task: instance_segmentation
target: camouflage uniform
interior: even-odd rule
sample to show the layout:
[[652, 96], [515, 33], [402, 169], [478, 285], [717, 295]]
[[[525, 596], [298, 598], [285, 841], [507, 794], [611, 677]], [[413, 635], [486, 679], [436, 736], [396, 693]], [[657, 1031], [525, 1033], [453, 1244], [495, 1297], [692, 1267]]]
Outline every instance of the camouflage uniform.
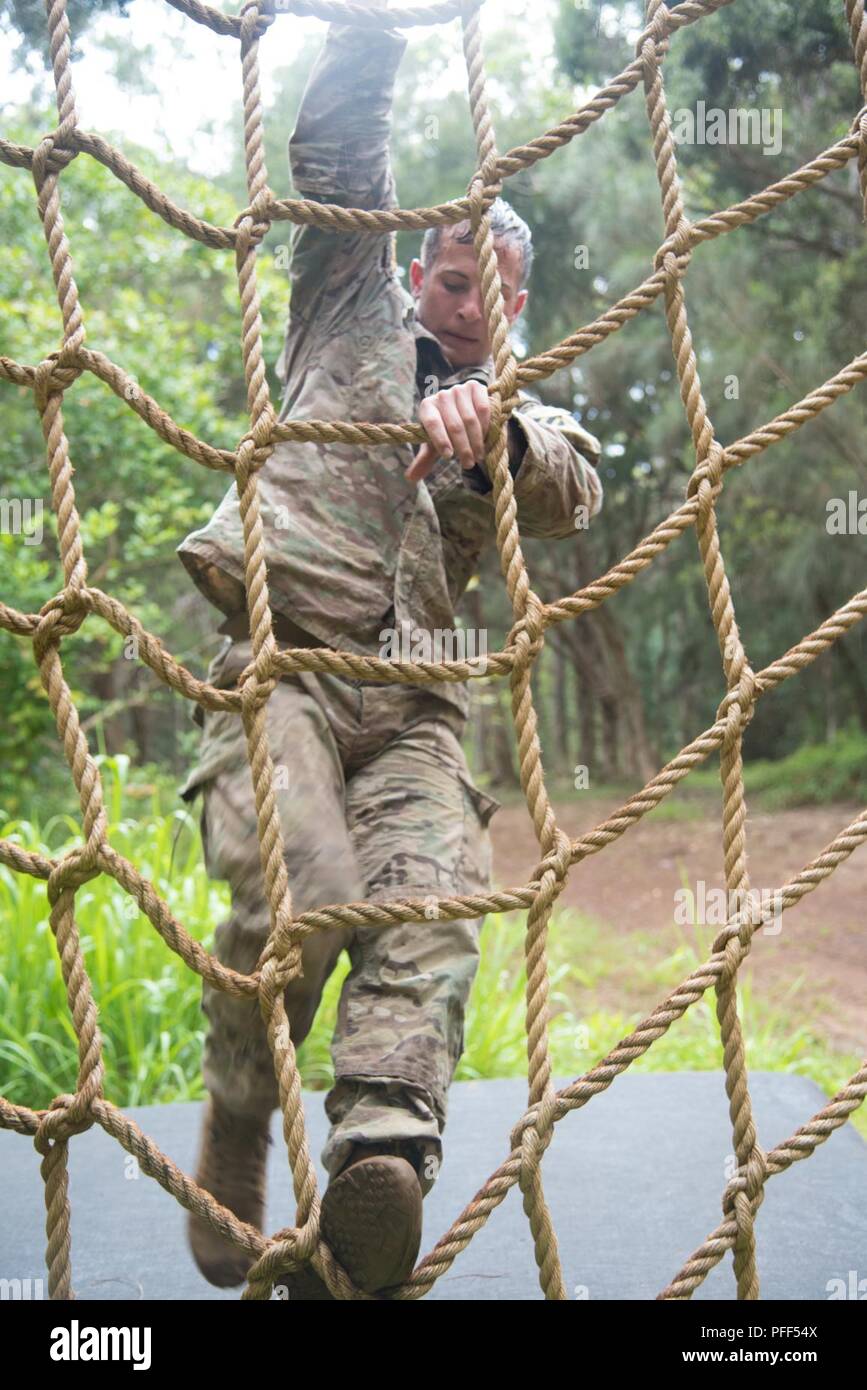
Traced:
[[[460, 744], [469, 704], [464, 684], [408, 687], [304, 673], [280, 680], [267, 706], [272, 758], [289, 773], [276, 787], [295, 910], [331, 903], [485, 891], [490, 882], [489, 819], [497, 804], [474, 787]], [[325, 645], [379, 656], [385, 628], [425, 633], [455, 629], [454, 609], [494, 532], [493, 489], [482, 464], [465, 471], [456, 459], [441, 459], [420, 484], [404, 478], [416, 446], [279, 442], [258, 476], [269, 590], [283, 645]], [[297, 1042], [311, 1025], [323, 986], [344, 946], [353, 966], [344, 986], [332, 1051], [336, 1082], [325, 1103], [332, 1127], [322, 1160], [335, 1173], [354, 1139], [408, 1141], [419, 1155], [439, 1154], [447, 1090], [463, 1046], [464, 1008], [478, 961], [479, 920], [312, 934], [304, 944], [304, 976], [286, 990], [290, 1027]], [[278, 371], [286, 386], [280, 417], [391, 422], [417, 417], [421, 396], [473, 378], [489, 383], [494, 362], [455, 371], [439, 341], [416, 318], [414, 301], [398, 281], [393, 234], [334, 233], [306, 225], [295, 230], [291, 271], [291, 310]], [[393, 30], [370, 31], [332, 23], [305, 90], [289, 149], [293, 183], [302, 196], [349, 206], [387, 209], [398, 204], [388, 151], [393, 83], [407, 40]], [[251, 971], [268, 935], [269, 917], [260, 866], [251, 775], [240, 716], [195, 709], [203, 731], [199, 761], [180, 790], [188, 801], [203, 787], [202, 829], [208, 872], [231, 884], [233, 911], [216, 932], [216, 955], [238, 970]], [[523, 392], [509, 428], [509, 457], [523, 534], [576, 539], [575, 508], [599, 511], [602, 491], [594, 466], [601, 447], [571, 416]], [[230, 634], [207, 674], [211, 682], [231, 687], [251, 657], [243, 582], [243, 533], [234, 483], [207, 525], [186, 538], [177, 551], [201, 591], [228, 617], [221, 630]], [[210, 1021], [205, 1057], [205, 1084], [237, 1110], [265, 1110], [277, 1103], [272, 1064], [258, 1007], [204, 987], [203, 1007]]]

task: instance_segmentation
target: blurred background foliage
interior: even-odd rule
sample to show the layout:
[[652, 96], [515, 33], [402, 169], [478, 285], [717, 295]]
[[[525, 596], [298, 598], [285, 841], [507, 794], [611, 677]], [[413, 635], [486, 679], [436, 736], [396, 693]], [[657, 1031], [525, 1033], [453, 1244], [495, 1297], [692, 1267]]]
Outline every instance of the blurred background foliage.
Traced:
[[[748, 228], [696, 248], [687, 276], [687, 300], [704, 392], [719, 439], [730, 443], [792, 405], [862, 350], [867, 310], [867, 247], [855, 161]], [[231, 448], [247, 427], [233, 259], [173, 232], [100, 165], [83, 155], [62, 176], [63, 213], [91, 343], [120, 363], [176, 420], [213, 444]], [[611, 603], [551, 631], [534, 681], [547, 771], [555, 782], [581, 763], [599, 783], [641, 779], [712, 721], [725, 689], [695, 536], [687, 532]], [[674, 36], [664, 70], [670, 108], [748, 107], [780, 111], [783, 139], [776, 155], [759, 145], [681, 145], [677, 154], [690, 218], [741, 200], [810, 159], [847, 132], [861, 100], [842, 8], [836, 0], [805, 0], [794, 19], [786, 0], [740, 0]], [[864, 584], [864, 537], [826, 531], [827, 501], [867, 492], [864, 391], [857, 389], [793, 436], [728, 474], [717, 512], [742, 637], [755, 670], [779, 656]], [[216, 647], [218, 615], [197, 595], [174, 552], [183, 535], [205, 521], [229, 483], [171, 450], [98, 380], [85, 374], [67, 394], [64, 409], [92, 583], [117, 596], [200, 676]], [[528, 303], [515, 335], [519, 354], [540, 351], [589, 321], [648, 275], [664, 227], [641, 87], [578, 139], [505, 184], [505, 195], [532, 227], [536, 253]], [[527, 541], [532, 584], [546, 599], [575, 590], [621, 558], [683, 499], [694, 457], [660, 301], [618, 334], [537, 386], [544, 399], [571, 409], [603, 441], [604, 510], [587, 533], [557, 544]], [[631, 61], [642, 20], [638, 4], [540, 0], [506, 23], [488, 7], [485, 44], [498, 147], [506, 151], [549, 128]], [[126, 755], [174, 787], [194, 754], [197, 736], [189, 707], [123, 652], [119, 636], [90, 621], [62, 650], [70, 684], [95, 751]], [[461, 196], [474, 172], [474, 142], [466, 103], [447, 78], [459, 53], [458, 29], [452, 26], [411, 33], [395, 102], [393, 156], [400, 201], [406, 208]], [[848, 791], [855, 796], [867, 749], [867, 638], [862, 624], [804, 673], [761, 701], [746, 736], [746, 756], [774, 763], [815, 748], [844, 747], [854, 760]], [[0, 643], [0, 805], [11, 815], [76, 809], [74, 792], [28, 643], [6, 635]], [[32, 363], [59, 344], [59, 318], [44, 240], [27, 174], [5, 167], [0, 175], [0, 303], [4, 354]], [[1, 495], [46, 498], [42, 543], [0, 533], [4, 601], [34, 612], [61, 584], [40, 427], [28, 391], [2, 385]], [[211, 179], [130, 142], [122, 127], [104, 133], [178, 202], [214, 222], [229, 225], [246, 202], [239, 98], [227, 103], [224, 166]], [[517, 782], [508, 693], [503, 682], [474, 682], [470, 751], [478, 780], [500, 791]], [[278, 193], [291, 193], [285, 149], [318, 37], [288, 48], [265, 113], [270, 181]], [[260, 288], [272, 389], [289, 299], [283, 255], [290, 224], [273, 226], [260, 257]], [[492, 651], [511, 624], [497, 556], [491, 552], [462, 606], [462, 621], [487, 628]], [[35, 72], [45, 51], [42, 4], [0, 0], [0, 26]], [[105, 36], [101, 51], [124, 91], [159, 93], [154, 72], [121, 38]], [[35, 102], [2, 110], [5, 138], [31, 144], [56, 122], [53, 111]], [[99, 14], [132, 14], [136, 6], [77, 0], [69, 6], [76, 53], [88, 42]], [[542, 24], [555, 34], [554, 61], [540, 66], [528, 38]], [[397, 238], [401, 266], [419, 251], [420, 233]], [[198, 26], [184, 29], [192, 49]]]

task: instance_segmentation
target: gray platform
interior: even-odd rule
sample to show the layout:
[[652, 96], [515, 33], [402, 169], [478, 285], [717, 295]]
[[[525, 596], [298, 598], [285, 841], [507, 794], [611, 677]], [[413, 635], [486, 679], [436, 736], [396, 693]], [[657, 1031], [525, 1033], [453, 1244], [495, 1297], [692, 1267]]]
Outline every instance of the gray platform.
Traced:
[[[560, 1122], [544, 1160], [545, 1185], [570, 1296], [582, 1285], [594, 1300], [653, 1299], [721, 1218], [720, 1200], [731, 1142], [723, 1073], [623, 1075], [609, 1090]], [[241, 1290], [217, 1290], [200, 1276], [184, 1241], [185, 1211], [153, 1179], [127, 1176], [136, 1166], [117, 1143], [96, 1128], [73, 1139], [70, 1151], [73, 1277], [77, 1297], [95, 1299], [238, 1300]], [[763, 1299], [828, 1300], [829, 1281], [867, 1278], [867, 1145], [848, 1124], [810, 1157], [769, 1182], [756, 1223]], [[518, 1079], [453, 1084], [441, 1176], [425, 1202], [424, 1255], [508, 1152], [508, 1132], [526, 1107], [526, 1083]], [[428, 1300], [534, 1300], [542, 1297], [520, 1191], [516, 1186], [430, 1293]], [[44, 1279], [44, 1212], [38, 1155], [28, 1138], [0, 1130], [1, 1278]], [[805, 1122], [826, 1100], [819, 1087], [804, 1077], [757, 1072], [750, 1079], [759, 1139], [768, 1150]], [[185, 1172], [194, 1172], [202, 1104], [132, 1108], [128, 1113]], [[268, 1230], [291, 1224], [295, 1211], [278, 1113], [274, 1115], [270, 1156]], [[318, 1160], [327, 1131], [322, 1092], [304, 1092], [305, 1112], [322, 1189], [326, 1179]], [[729, 1253], [693, 1297], [734, 1300], [735, 1290]]]

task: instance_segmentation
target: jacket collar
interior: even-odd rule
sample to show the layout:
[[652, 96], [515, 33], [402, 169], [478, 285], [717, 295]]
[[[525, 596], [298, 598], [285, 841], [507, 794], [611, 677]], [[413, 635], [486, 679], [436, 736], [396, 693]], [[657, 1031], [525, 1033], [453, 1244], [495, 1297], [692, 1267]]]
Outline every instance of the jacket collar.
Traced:
[[494, 365], [492, 353], [482, 364], [472, 366], [456, 367], [449, 359], [445, 348], [441, 341], [418, 320], [414, 300], [410, 310], [410, 325], [416, 337], [417, 357], [417, 377], [421, 386], [425, 377], [432, 375], [439, 379], [443, 388], [473, 379], [489, 384], [494, 375]]

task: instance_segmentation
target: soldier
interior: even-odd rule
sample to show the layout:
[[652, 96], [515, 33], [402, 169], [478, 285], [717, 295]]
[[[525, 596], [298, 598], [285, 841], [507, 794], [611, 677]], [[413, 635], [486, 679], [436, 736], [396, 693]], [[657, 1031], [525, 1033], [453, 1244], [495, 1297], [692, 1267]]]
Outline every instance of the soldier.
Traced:
[[[278, 682], [265, 709], [294, 912], [351, 901], [430, 897], [433, 919], [391, 927], [314, 932], [303, 941], [303, 974], [284, 991], [291, 1036], [297, 1048], [310, 1030], [326, 980], [344, 948], [350, 959], [332, 1045], [335, 1081], [324, 1103], [331, 1127], [321, 1158], [330, 1179], [321, 1210], [322, 1235], [358, 1286], [373, 1294], [406, 1280], [421, 1246], [421, 1205], [438, 1173], [449, 1086], [463, 1049], [465, 1007], [478, 964], [480, 920], [435, 921], [438, 898], [490, 891], [489, 819], [498, 805], [474, 785], [460, 742], [469, 706], [465, 684], [400, 685], [301, 672]], [[406, 292], [397, 275], [393, 236], [297, 227], [293, 243], [290, 315], [278, 372], [286, 386], [280, 417], [391, 422], [419, 418], [429, 439], [419, 447], [278, 442], [258, 476], [274, 634], [280, 646], [323, 646], [380, 656], [391, 631], [425, 635], [455, 630], [454, 607], [495, 534], [492, 487], [483, 463], [493, 365], [469, 223], [428, 230]], [[294, 186], [303, 197], [374, 210], [398, 205], [389, 156], [391, 94], [407, 40], [395, 31], [332, 24], [307, 83], [288, 150]], [[196, 1180], [241, 1218], [262, 1229], [270, 1116], [279, 1102], [274, 1069], [257, 1000], [239, 1000], [204, 984], [202, 1008], [209, 1022], [203, 1068], [208, 1099]], [[232, 915], [216, 928], [215, 955], [234, 970], [253, 972], [271, 925], [259, 856], [252, 780], [240, 716], [195, 708], [202, 730], [199, 760], [179, 792], [187, 801], [203, 790], [201, 827], [207, 873], [231, 885]], [[507, 432], [520, 529], [530, 536], [574, 538], [577, 506], [591, 516], [601, 507], [597, 442], [571, 416], [522, 392]], [[209, 668], [208, 681], [229, 688], [252, 657], [244, 584], [244, 544], [234, 483], [206, 526], [187, 537], [177, 551], [198, 587], [224, 615], [225, 642]], [[489, 210], [507, 317], [512, 322], [525, 306], [532, 249], [527, 225], [499, 198]], [[193, 1215], [187, 1229], [198, 1268], [216, 1286], [242, 1283], [250, 1260]], [[294, 1299], [328, 1299], [326, 1287], [311, 1268], [283, 1279]]]

